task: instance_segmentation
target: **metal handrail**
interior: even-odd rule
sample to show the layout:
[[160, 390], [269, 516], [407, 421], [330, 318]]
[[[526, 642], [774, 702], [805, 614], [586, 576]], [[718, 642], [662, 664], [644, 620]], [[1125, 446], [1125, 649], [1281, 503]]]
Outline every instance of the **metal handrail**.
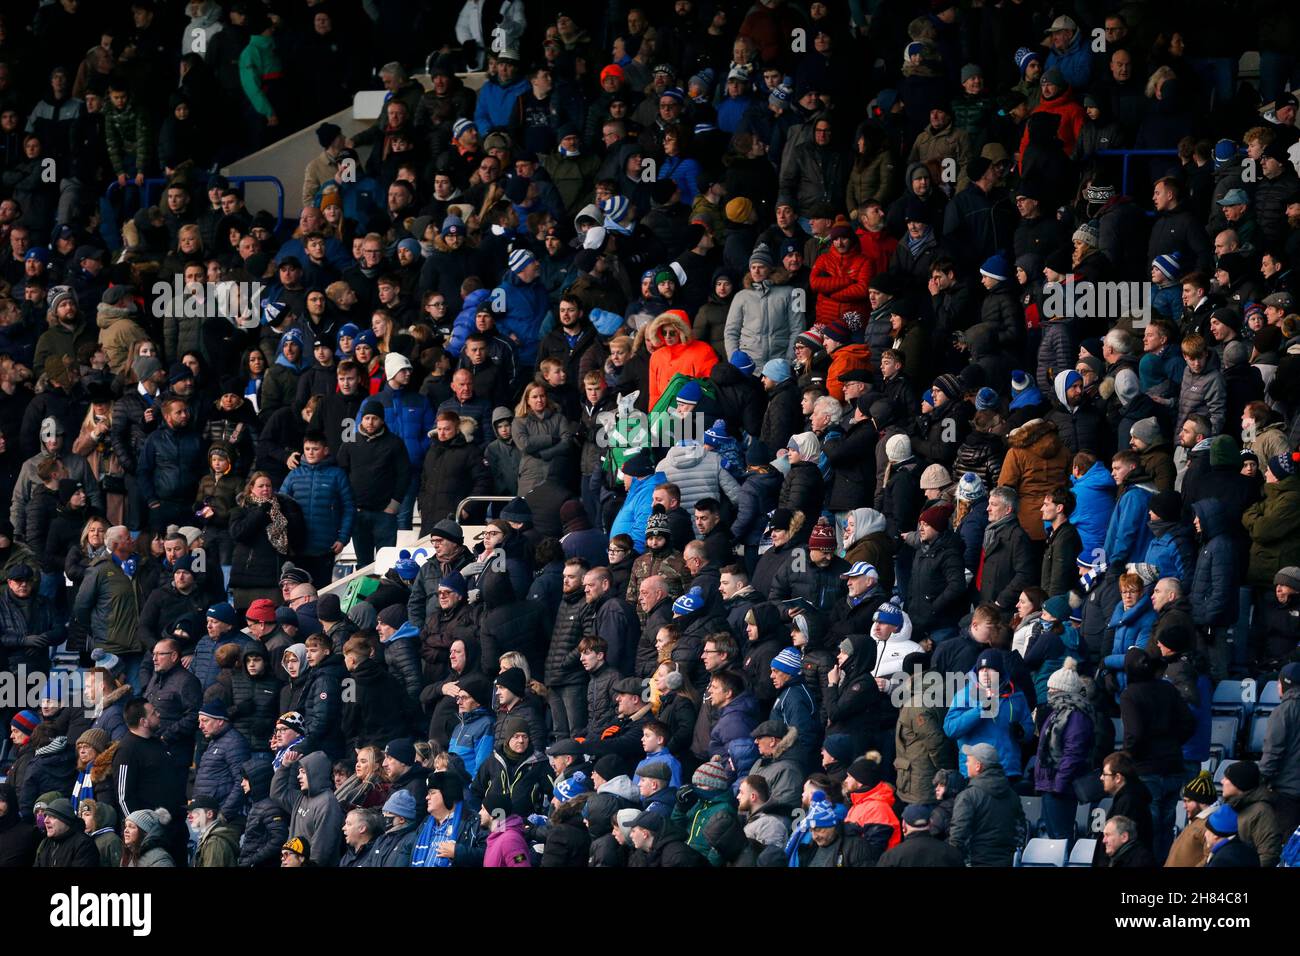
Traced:
[[[275, 186], [277, 192], [276, 215], [276, 232], [284, 225], [285, 198], [285, 189], [283, 183], [278, 177], [265, 175], [237, 175], [226, 177], [232, 185], [250, 183], [269, 183]], [[162, 177], [146, 178], [141, 187], [143, 194], [143, 205], [147, 206], [152, 204], [154, 198], [153, 191], [165, 186], [170, 180]], [[103, 198], [111, 200], [113, 193], [122, 188], [118, 180], [112, 180], [106, 190]], [[116, 232], [120, 232], [121, 225], [119, 222]]]

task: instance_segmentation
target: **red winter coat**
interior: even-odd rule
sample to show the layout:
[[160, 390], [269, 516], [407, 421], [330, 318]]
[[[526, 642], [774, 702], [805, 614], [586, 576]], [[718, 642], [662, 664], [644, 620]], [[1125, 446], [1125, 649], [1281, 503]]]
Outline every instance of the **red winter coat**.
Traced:
[[[1084, 108], [1074, 97], [1070, 88], [1066, 87], [1056, 98], [1050, 101], [1044, 99], [1032, 113], [1049, 112], [1058, 115], [1059, 122], [1057, 137], [1062, 141], [1066, 157], [1072, 155], [1086, 115]], [[1027, 121], [1018, 152], [1018, 165], [1023, 162], [1024, 151], [1029, 141], [1029, 124]]]
[[876, 275], [888, 271], [895, 251], [900, 241], [884, 229], [873, 233], [860, 227], [856, 231], [859, 246], [869, 265], [868, 281]]
[[813, 264], [810, 277], [810, 286], [817, 296], [815, 313], [817, 324], [842, 330], [846, 328], [840, 317], [846, 312], [858, 311], [864, 318], [872, 312], [867, 290], [872, 277], [872, 264], [859, 249], [851, 248], [849, 253], [841, 255], [831, 244]]

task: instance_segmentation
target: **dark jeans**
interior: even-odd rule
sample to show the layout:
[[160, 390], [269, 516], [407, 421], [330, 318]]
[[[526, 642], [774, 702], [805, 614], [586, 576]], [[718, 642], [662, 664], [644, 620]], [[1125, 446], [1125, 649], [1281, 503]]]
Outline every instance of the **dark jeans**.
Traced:
[[582, 684], [572, 684], [558, 687], [553, 687], [548, 690], [548, 703], [552, 717], [553, 737], [558, 740], [568, 738], [585, 726], [587, 718], [586, 705], [586, 687]]
[[358, 568], [373, 563], [375, 551], [380, 548], [395, 546], [397, 538], [398, 515], [386, 512], [360, 509], [355, 514], [352, 540]]
[[1180, 773], [1167, 775], [1141, 775], [1140, 779], [1152, 795], [1151, 812], [1154, 831], [1154, 840], [1153, 853], [1158, 861], [1163, 861], [1167, 856], [1172, 842], [1176, 805], [1181, 795], [1181, 789], [1184, 782], [1182, 773]]
[[1041, 820], [1046, 829], [1048, 839], [1072, 839], [1075, 832], [1075, 821], [1078, 804], [1072, 795], [1046, 792], [1043, 795]]
[[294, 556], [294, 564], [310, 573], [313, 583], [317, 589], [321, 589], [332, 583], [334, 566], [336, 556], [332, 553], [327, 553], [323, 555], [307, 555], [299, 554]]

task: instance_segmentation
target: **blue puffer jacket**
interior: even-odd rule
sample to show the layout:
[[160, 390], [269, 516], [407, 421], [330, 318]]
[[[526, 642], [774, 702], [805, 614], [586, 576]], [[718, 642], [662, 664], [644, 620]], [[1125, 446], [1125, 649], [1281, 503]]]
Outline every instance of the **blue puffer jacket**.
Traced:
[[463, 348], [466, 338], [476, 330], [475, 317], [480, 304], [490, 296], [492, 290], [486, 289], [480, 289], [470, 293], [464, 300], [462, 309], [457, 315], [454, 322], [451, 335], [445, 347], [448, 352], [454, 356], [459, 357]]
[[537, 281], [527, 285], [519, 283], [512, 274], [499, 288], [503, 294], [506, 308], [504, 314], [498, 313], [497, 324], [502, 335], [508, 339], [513, 335], [519, 364], [530, 367], [535, 365], [538, 347], [542, 334], [542, 325], [549, 308], [548, 296], [542, 283]]
[[718, 718], [710, 732], [709, 756], [730, 756], [728, 746], [731, 741], [741, 738], [747, 741], [751, 740], [750, 734], [759, 721], [759, 705], [756, 697], [750, 691], [745, 691], [741, 695], [719, 711]]
[[428, 435], [436, 426], [436, 412], [426, 396], [412, 388], [397, 390], [386, 384], [376, 397], [385, 408], [384, 417], [386, 426], [403, 441], [412, 467], [421, 468], [432, 440]]
[[1122, 674], [1124, 669], [1124, 659], [1126, 651], [1131, 647], [1144, 648], [1158, 616], [1151, 604], [1150, 593], [1145, 593], [1132, 608], [1126, 609], [1122, 602], [1116, 605], [1111, 617], [1110, 624], [1113, 636], [1109, 654], [1104, 660], [1104, 665]]
[[[1102, 546], [1106, 563], [1112, 568], [1122, 568], [1128, 563], [1137, 561], [1139, 557], [1145, 554], [1151, 538], [1148, 503], [1156, 491], [1155, 486], [1145, 481], [1130, 487], [1119, 496], [1107, 528]], [[1085, 547], [1085, 554], [1089, 553]]]
[[472, 778], [490, 756], [494, 745], [494, 719], [491, 711], [485, 707], [480, 707], [470, 712], [460, 714], [457, 727], [450, 736], [449, 751], [460, 756], [467, 774]]
[[1150, 524], [1152, 538], [1141, 561], [1156, 566], [1161, 577], [1176, 577], [1186, 586], [1190, 584], [1194, 562], [1194, 552], [1188, 526], [1179, 523], [1153, 520]]
[[1068, 520], [1074, 524], [1080, 535], [1083, 554], [1091, 556], [1103, 545], [1112, 513], [1115, 507], [1115, 484], [1110, 472], [1098, 461], [1081, 477], [1071, 477], [1071, 488], [1076, 497], [1076, 505]]
[[418, 700], [422, 686], [422, 672], [420, 658], [419, 628], [407, 621], [387, 639], [380, 638], [384, 664], [392, 676], [400, 682], [412, 701]]
[[[1008, 777], [1015, 778], [1022, 774], [1020, 743], [1013, 735], [1012, 726], [1019, 726], [1022, 740], [1032, 737], [1034, 730], [1029, 707], [1023, 692], [1016, 690], [1011, 682], [1004, 680], [1001, 686], [996, 714], [989, 716], [991, 708], [982, 708], [977, 698], [971, 695], [976, 686], [971, 682], [956, 694], [944, 720], [944, 733], [960, 747], [984, 743], [992, 744], [998, 752], [1002, 768]], [[958, 763], [964, 777], [968, 775], [965, 761], [961, 759]]]
[[987, 506], [989, 501], [986, 495], [970, 503], [970, 507], [957, 530], [957, 533], [962, 545], [964, 567], [972, 571], [978, 570], [979, 558], [983, 548], [983, 536], [988, 524]]
[[215, 659], [215, 653], [218, 648], [227, 644], [234, 644], [240, 647], [241, 657], [244, 648], [253, 643], [253, 639], [244, 633], [232, 630], [215, 639], [205, 633], [196, 643], [190, 668], [190, 673], [199, 680], [202, 689], [205, 693], [219, 675], [220, 669]]
[[645, 551], [645, 532], [646, 522], [652, 511], [653, 505], [652, 499], [654, 487], [667, 481], [665, 474], [656, 471], [651, 476], [635, 479], [629, 492], [610, 529], [610, 539], [620, 533], [628, 535], [632, 538], [636, 552], [641, 553]]
[[325, 554], [337, 540], [345, 543], [350, 540], [355, 510], [354, 500], [347, 474], [336, 465], [328, 454], [322, 461], [314, 465], [304, 462], [290, 472], [279, 489], [279, 493], [293, 498], [302, 509], [307, 528], [304, 553], [314, 555]]
[[494, 129], [504, 129], [510, 126], [514, 107], [519, 97], [529, 86], [527, 79], [521, 78], [508, 85], [503, 85], [494, 80], [484, 84], [479, 90], [474, 120], [482, 136], [486, 137], [488, 133]]
[[164, 426], [151, 433], [145, 442], [139, 458], [136, 471], [141, 499], [146, 502], [163, 501], [188, 505], [192, 502], [199, 480], [205, 469], [202, 440], [198, 433], [189, 427], [180, 431]]
[[806, 774], [816, 769], [818, 765], [816, 760], [822, 740], [821, 726], [818, 720], [818, 708], [803, 678], [799, 676], [791, 679], [781, 691], [771, 710], [769, 717], [797, 730], [798, 734], [795, 743], [787, 750], [786, 755], [800, 764]]
[[1230, 532], [1228, 515], [1221, 500], [1207, 497], [1193, 504], [1193, 512], [1200, 521], [1202, 545], [1197, 555], [1195, 570], [1190, 593], [1193, 620], [1196, 625], [1204, 627], [1232, 625], [1237, 617], [1239, 575], [1233, 538]]
[[243, 764], [250, 758], [250, 749], [247, 740], [229, 724], [219, 735], [208, 740], [196, 772], [193, 794], [205, 794], [221, 801], [221, 811], [227, 820], [243, 816], [246, 800], [241, 785]]

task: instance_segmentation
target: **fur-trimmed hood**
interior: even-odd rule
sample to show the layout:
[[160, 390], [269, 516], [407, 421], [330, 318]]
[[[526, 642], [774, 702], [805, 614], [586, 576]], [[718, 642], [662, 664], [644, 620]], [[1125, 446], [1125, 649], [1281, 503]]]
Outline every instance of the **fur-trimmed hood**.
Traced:
[[1032, 419], [1019, 427], [1011, 430], [1007, 437], [1008, 447], [1023, 449], [1039, 457], [1054, 458], [1060, 449], [1060, 442], [1057, 425], [1053, 422], [1043, 419]]
[[93, 760], [90, 767], [90, 777], [92, 784], [97, 785], [111, 778], [114, 759], [119, 742], [115, 740], [107, 749]]
[[[664, 345], [664, 334], [669, 328], [676, 329], [683, 344], [694, 340], [690, 325], [679, 316], [671, 312], [665, 312], [653, 319], [644, 329], [646, 338], [660, 346]], [[640, 332], [637, 337], [641, 337]]]
[[781, 759], [794, 745], [798, 736], [798, 728], [790, 726], [774, 747], [773, 754], [770, 760], [775, 761]]

